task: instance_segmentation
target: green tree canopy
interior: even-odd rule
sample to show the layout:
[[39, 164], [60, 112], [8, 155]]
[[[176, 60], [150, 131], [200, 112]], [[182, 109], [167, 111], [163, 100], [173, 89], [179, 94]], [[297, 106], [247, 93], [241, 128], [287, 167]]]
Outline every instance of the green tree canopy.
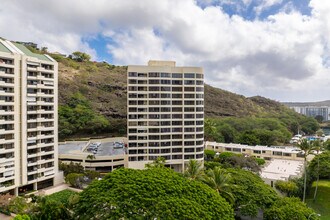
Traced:
[[91, 57], [91, 56], [86, 53], [81, 52], [77, 51], [75, 52], [73, 52], [72, 55], [72, 59], [77, 61], [80, 62], [90, 61]]
[[314, 157], [312, 161], [310, 162], [309, 167], [310, 174], [312, 177], [312, 178], [316, 179], [317, 175], [317, 161], [319, 158], [319, 171], [320, 179], [330, 179], [330, 151], [326, 151]]
[[86, 188], [80, 195], [79, 201], [76, 205], [75, 212], [78, 219], [177, 219], [234, 219], [233, 211], [229, 204], [218, 194], [212, 189], [200, 182], [188, 180], [181, 175], [167, 168], [150, 168], [145, 170], [122, 169], [118, 169], [108, 174], [101, 180], [95, 181]]
[[311, 209], [307, 207], [307, 205], [301, 202], [300, 199], [294, 197], [288, 198], [290, 197], [285, 197], [277, 200], [276, 201], [271, 207], [264, 212], [264, 219], [267, 220], [305, 220], [309, 219], [314, 220], [319, 219], [317, 214]]
[[231, 174], [232, 183], [233, 183], [231, 191], [233, 192], [235, 199], [235, 209], [239, 210], [242, 215], [247, 216], [256, 216], [259, 209], [263, 210], [270, 207], [273, 203], [278, 197], [277, 193], [268, 185], [264, 183], [264, 181], [257, 175], [249, 171], [244, 170], [240, 169], [227, 169], [227, 172]]

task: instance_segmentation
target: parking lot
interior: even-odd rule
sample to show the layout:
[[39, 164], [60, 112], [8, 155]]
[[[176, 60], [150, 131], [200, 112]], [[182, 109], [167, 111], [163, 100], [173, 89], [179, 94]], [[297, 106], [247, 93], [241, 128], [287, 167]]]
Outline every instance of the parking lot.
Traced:
[[96, 142], [91, 142], [89, 146], [86, 149], [87, 152], [91, 152], [94, 153], [95, 156], [101, 156], [116, 155], [120, 155], [125, 154], [125, 145], [124, 143], [119, 141], [109, 142], [100, 142], [94, 141]]

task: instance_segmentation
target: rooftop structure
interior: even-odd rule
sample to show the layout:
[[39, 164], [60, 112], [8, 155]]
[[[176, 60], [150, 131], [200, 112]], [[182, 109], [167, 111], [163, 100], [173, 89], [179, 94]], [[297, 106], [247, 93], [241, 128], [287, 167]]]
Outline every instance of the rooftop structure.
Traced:
[[16, 194], [29, 190], [35, 190], [50, 186], [62, 181], [63, 177], [58, 171], [57, 134], [58, 136], [57, 97], [57, 82], [58, 66], [57, 62], [47, 55], [35, 54], [30, 51], [23, 45], [0, 39], [0, 178], [0, 192], [9, 192]]
[[148, 66], [128, 66], [128, 92], [127, 96], [128, 100], [127, 106], [128, 118], [128, 153], [129, 159], [128, 164], [128, 168], [144, 169], [145, 164], [149, 163], [160, 157], [166, 158], [166, 166], [172, 167], [175, 171], [182, 172], [186, 163], [192, 159], [203, 161], [204, 115], [204, 89], [203, 72], [202, 68], [196, 67], [177, 67], [174, 61], [149, 61]]

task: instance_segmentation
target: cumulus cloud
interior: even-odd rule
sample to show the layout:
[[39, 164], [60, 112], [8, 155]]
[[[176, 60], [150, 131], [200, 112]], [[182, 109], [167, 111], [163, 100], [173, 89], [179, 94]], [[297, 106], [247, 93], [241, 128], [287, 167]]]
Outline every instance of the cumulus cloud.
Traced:
[[[276, 13], [263, 19], [248, 20], [238, 15], [228, 15], [222, 7], [226, 0], [212, 1], [175, 0], [159, 1], [149, 0], [139, 1], [131, 0], [123, 1], [119, 0], [79, 1], [52, 0], [48, 1], [30, 0], [32, 1], [3, 0], [3, 7], [7, 9], [0, 12], [0, 35], [12, 40], [33, 41], [48, 47], [52, 50], [68, 53], [78, 50], [87, 52], [97, 59], [97, 51], [85, 39], [101, 36], [112, 41], [106, 46], [115, 64], [145, 64], [150, 59], [159, 59], [176, 60], [178, 65], [184, 65], [203, 66], [206, 74], [206, 82], [218, 87], [246, 95], [263, 95], [268, 97], [285, 101], [298, 100], [328, 99], [330, 79], [329, 75], [330, 55], [329, 49], [330, 23], [330, 3], [326, 1], [311, 0], [310, 5], [312, 12], [310, 16], [303, 15], [298, 11], [291, 9], [287, 11], [288, 4]], [[240, 0], [237, 7], [247, 7], [254, 2], [255, 10], [258, 14], [274, 5], [282, 4], [286, 0], [270, 0], [264, 1]]]

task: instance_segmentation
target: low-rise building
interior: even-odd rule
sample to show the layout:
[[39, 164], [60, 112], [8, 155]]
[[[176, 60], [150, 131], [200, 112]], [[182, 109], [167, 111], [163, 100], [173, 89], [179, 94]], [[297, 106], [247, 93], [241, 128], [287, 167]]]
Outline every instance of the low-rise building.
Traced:
[[110, 172], [115, 169], [121, 167], [127, 167], [127, 157], [125, 145], [127, 142], [127, 138], [110, 138], [106, 139], [87, 141], [76, 141], [64, 142], [59, 144], [59, 158], [60, 162], [65, 163], [80, 163], [84, 168], [88, 170], [92, 170], [100, 172]]
[[264, 146], [252, 146], [240, 144], [226, 143], [209, 142], [205, 142], [205, 149], [213, 150], [220, 153], [225, 152], [229, 152], [243, 154], [251, 156], [253, 156], [267, 160], [275, 159], [304, 160], [304, 155], [300, 149], [295, 147], [279, 146], [270, 146], [272, 147]]

